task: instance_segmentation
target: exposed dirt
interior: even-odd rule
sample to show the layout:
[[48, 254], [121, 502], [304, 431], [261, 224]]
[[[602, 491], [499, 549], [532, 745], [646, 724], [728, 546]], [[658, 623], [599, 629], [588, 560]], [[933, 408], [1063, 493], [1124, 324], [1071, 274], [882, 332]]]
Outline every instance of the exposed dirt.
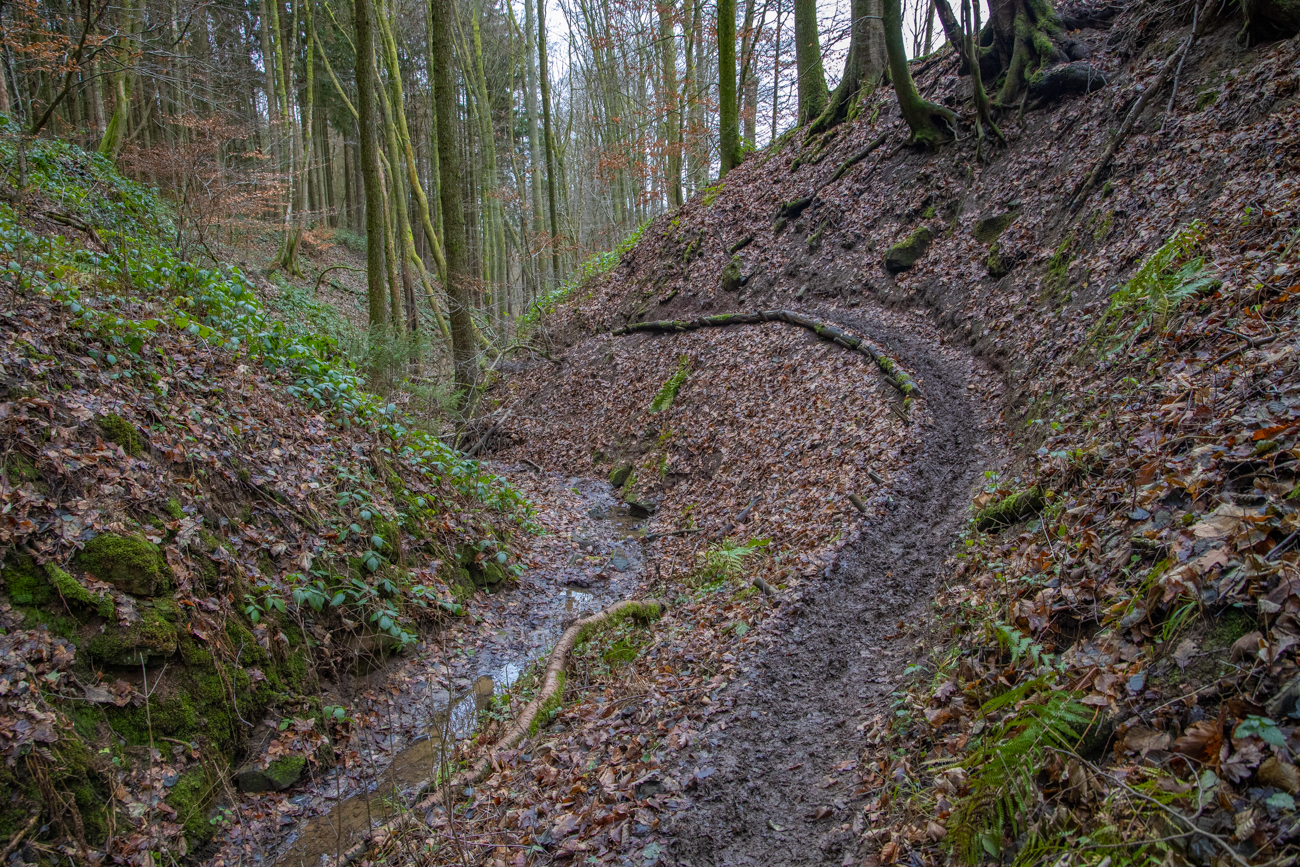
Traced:
[[853, 853], [862, 829], [851, 824], [853, 768], [862, 744], [862, 723], [889, 713], [893, 686], [915, 656], [940, 568], [965, 517], [977, 468], [988, 466], [988, 425], [973, 391], [974, 361], [925, 337], [878, 324], [868, 312], [818, 311], [818, 315], [890, 346], [919, 380], [933, 420], [925, 425], [920, 454], [895, 482], [894, 504], [883, 517], [864, 526], [859, 542], [843, 551], [823, 581], [809, 585], [778, 629], [783, 632], [746, 676], [733, 683], [720, 700], [733, 708], [719, 717], [712, 753], [695, 756], [713, 768], [685, 768], [682, 776], [699, 779], [689, 808], [679, 811], [666, 830], [675, 836], [670, 858], [683, 865], [811, 864], [836, 862]]

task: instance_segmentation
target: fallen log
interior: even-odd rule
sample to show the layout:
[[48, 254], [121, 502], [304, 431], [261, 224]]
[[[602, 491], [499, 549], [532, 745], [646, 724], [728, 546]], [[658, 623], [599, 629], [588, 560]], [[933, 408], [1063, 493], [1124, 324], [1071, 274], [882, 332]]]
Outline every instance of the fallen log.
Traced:
[[[656, 600], [624, 600], [588, 617], [577, 621], [568, 627], [557, 642], [548, 660], [539, 691], [522, 711], [506, 734], [494, 744], [475, 765], [455, 775], [450, 782], [441, 782], [434, 778], [423, 781], [414, 788], [417, 793], [438, 786], [453, 792], [478, 783], [490, 776], [495, 754], [515, 748], [529, 733], [534, 721], [545, 706], [562, 692], [564, 670], [569, 656], [583, 631], [597, 627], [624, 612], [644, 612], [652, 606], [656, 617], [668, 609], [666, 603]], [[442, 802], [442, 791], [435, 791], [415, 804], [412, 810], [404, 813], [396, 819], [372, 829], [363, 839], [342, 854], [337, 863], [341, 867], [354, 863], [365, 856], [373, 846], [386, 840], [415, 816]]]
[[790, 310], [768, 310], [749, 313], [720, 314], [689, 320], [663, 320], [634, 323], [613, 330], [614, 337], [638, 333], [681, 333], [708, 327], [726, 327], [731, 325], [760, 324], [771, 322], [783, 322], [810, 330], [820, 338], [861, 354], [872, 360], [888, 382], [904, 396], [906, 402], [919, 395], [919, 390], [910, 376], [898, 365], [896, 361], [870, 342], [853, 336], [834, 326]]

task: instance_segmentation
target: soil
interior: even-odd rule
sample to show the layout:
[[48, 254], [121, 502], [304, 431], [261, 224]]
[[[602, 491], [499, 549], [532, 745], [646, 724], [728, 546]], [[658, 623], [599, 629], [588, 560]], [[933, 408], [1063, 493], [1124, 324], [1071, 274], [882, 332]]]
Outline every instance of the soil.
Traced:
[[972, 389], [978, 369], [970, 358], [937, 344], [931, 337], [881, 325], [865, 310], [851, 314], [831, 310], [812, 313], [891, 347], [920, 383], [933, 419], [924, 428], [920, 454], [896, 482], [893, 504], [884, 517], [864, 528], [859, 542], [843, 551], [822, 581], [808, 586], [777, 628], [781, 633], [745, 676], [736, 680], [720, 698], [732, 710], [720, 716], [711, 756], [697, 755], [708, 767], [683, 768], [682, 777], [697, 779], [690, 807], [679, 811], [665, 830], [675, 838], [664, 862], [690, 866], [836, 863], [852, 855], [862, 830], [848, 823], [854, 813], [850, 771], [862, 747], [862, 724], [891, 714], [892, 691], [908, 664], [917, 661], [920, 637], [941, 567], [965, 519], [978, 469], [989, 465], [989, 425]]

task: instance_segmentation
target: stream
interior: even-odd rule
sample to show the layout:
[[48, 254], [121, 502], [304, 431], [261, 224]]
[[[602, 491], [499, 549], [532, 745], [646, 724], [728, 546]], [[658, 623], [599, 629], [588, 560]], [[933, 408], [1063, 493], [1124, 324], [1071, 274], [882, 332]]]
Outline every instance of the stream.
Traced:
[[522, 540], [529, 565], [516, 587], [473, 599], [468, 612], [482, 622], [465, 625], [459, 647], [451, 648], [438, 638], [421, 645], [421, 652], [369, 676], [348, 703], [359, 719], [370, 710], [371, 725], [360, 727], [352, 743], [356, 753], [322, 774], [280, 806], [278, 844], [265, 846], [262, 862], [280, 867], [315, 867], [348, 850], [364, 833], [393, 817], [420, 784], [431, 778], [455, 742], [471, 735], [494, 696], [506, 692], [534, 661], [548, 652], [568, 624], [630, 595], [640, 582], [642, 568], [641, 527], [645, 520], [632, 516], [605, 481], [531, 472], [526, 466], [498, 465], [490, 468], [515, 479], [539, 508], [537, 519], [548, 532]]

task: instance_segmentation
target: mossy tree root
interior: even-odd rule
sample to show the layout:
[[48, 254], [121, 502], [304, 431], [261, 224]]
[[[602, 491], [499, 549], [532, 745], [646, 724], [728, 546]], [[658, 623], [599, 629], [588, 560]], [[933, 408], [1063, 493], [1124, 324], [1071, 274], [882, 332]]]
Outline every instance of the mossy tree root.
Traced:
[[444, 790], [453, 792], [480, 782], [491, 774], [495, 754], [517, 747], [529, 734], [535, 720], [543, 710], [553, 706], [563, 690], [565, 666], [576, 644], [601, 626], [625, 617], [652, 619], [668, 609], [666, 603], [655, 600], [624, 600], [569, 626], [554, 647], [543, 675], [540, 689], [516, 719], [505, 735], [495, 743], [475, 765], [455, 775], [449, 783], [440, 783], [435, 779], [426, 780], [415, 788], [418, 793], [432, 787], [436, 790], [393, 821], [377, 827], [341, 856], [338, 865], [345, 867], [363, 858], [373, 846], [381, 844], [407, 823], [442, 801]]
[[871, 359], [887, 380], [907, 401], [920, 396], [918, 388], [912, 378], [900, 367], [896, 361], [870, 342], [853, 336], [834, 326], [790, 310], [768, 310], [749, 313], [720, 314], [689, 320], [663, 320], [628, 324], [613, 331], [614, 337], [638, 333], [680, 333], [708, 327], [724, 327], [736, 325], [782, 322], [807, 329], [822, 339], [859, 353]]

